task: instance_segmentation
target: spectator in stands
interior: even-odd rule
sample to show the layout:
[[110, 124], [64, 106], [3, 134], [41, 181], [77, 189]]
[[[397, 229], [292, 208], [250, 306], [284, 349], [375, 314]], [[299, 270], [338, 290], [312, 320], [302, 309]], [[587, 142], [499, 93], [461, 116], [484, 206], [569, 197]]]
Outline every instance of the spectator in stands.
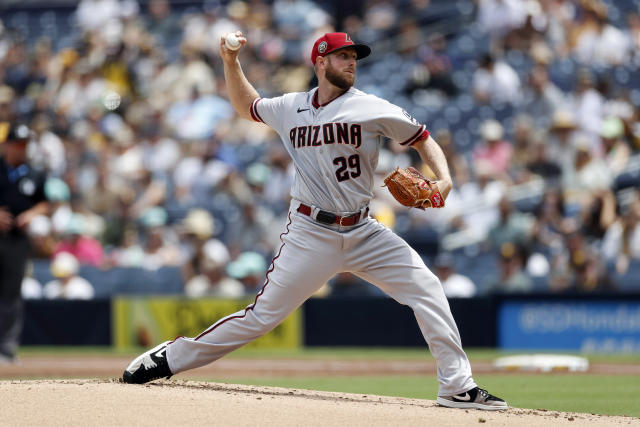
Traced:
[[143, 267], [145, 260], [145, 253], [140, 241], [138, 229], [132, 227], [125, 230], [124, 235], [120, 244], [109, 252], [108, 261], [108, 266], [119, 267]]
[[611, 291], [615, 289], [615, 285], [606, 274], [605, 265], [596, 251], [589, 247], [583, 234], [580, 230], [576, 229], [565, 234], [565, 250], [559, 251], [554, 255], [552, 260], [549, 281], [550, 290], [556, 293], [560, 292], [569, 293], [586, 293]]
[[181, 30], [178, 15], [171, 13], [171, 7], [168, 0], [151, 0], [148, 5], [149, 15], [146, 16], [145, 23], [145, 27], [154, 38], [156, 43], [160, 45], [166, 45], [173, 42], [180, 37]]
[[436, 270], [436, 275], [440, 278], [445, 294], [449, 298], [468, 298], [476, 296], [477, 292], [476, 285], [472, 282], [470, 278], [456, 272], [455, 265], [455, 258], [449, 253], [443, 252], [437, 256], [434, 263]]
[[47, 198], [50, 202], [49, 210], [48, 214], [50, 215], [52, 231], [53, 234], [57, 234], [63, 232], [66, 227], [71, 215], [71, 208], [69, 202], [71, 196], [69, 187], [61, 178], [49, 177], [45, 183], [45, 193]]
[[144, 139], [139, 145], [141, 149], [142, 162], [145, 168], [155, 174], [162, 173], [167, 173], [174, 168], [182, 156], [180, 147], [174, 139], [164, 135], [162, 129], [161, 118], [156, 115], [153, 122], [146, 123], [143, 132]]
[[262, 195], [266, 203], [277, 213], [285, 212], [288, 208], [290, 200], [290, 189], [293, 184], [293, 164], [286, 152], [278, 148], [272, 151], [269, 158], [270, 171], [268, 185], [264, 186]]
[[557, 160], [550, 156], [547, 143], [542, 134], [537, 134], [532, 140], [530, 148], [531, 152], [526, 167], [530, 172], [544, 179], [553, 185], [558, 185], [562, 174], [562, 170], [558, 164]]
[[462, 151], [456, 147], [456, 142], [448, 129], [441, 129], [436, 131], [435, 137], [444, 152], [447, 159], [453, 180], [458, 186], [471, 180], [468, 160]]
[[607, 189], [592, 195], [587, 205], [583, 206], [581, 210], [581, 216], [580, 220], [582, 227], [582, 232], [590, 244], [601, 241], [606, 231], [615, 221], [617, 217], [615, 196], [612, 191]]
[[564, 198], [562, 192], [559, 188], [549, 188], [543, 195], [540, 203], [535, 210], [535, 214], [536, 220], [531, 234], [533, 238], [533, 245], [537, 247], [544, 252], [548, 252], [552, 250], [559, 251], [564, 248], [563, 236], [573, 226], [573, 222], [567, 215]]
[[[232, 108], [229, 102], [211, 93], [202, 93], [195, 85], [190, 88], [190, 95], [183, 99], [178, 95], [174, 96], [179, 100], [172, 104], [166, 114], [167, 122], [177, 137], [187, 140], [204, 139], [213, 135], [216, 127], [220, 122], [230, 120], [233, 116]], [[188, 70], [184, 69], [179, 75], [181, 79], [183, 75]], [[202, 62], [203, 69], [209, 70], [209, 68]], [[211, 81], [212, 86], [208, 91], [213, 91], [213, 81]]]
[[241, 204], [240, 209], [240, 218], [229, 226], [229, 233], [230, 247], [244, 251], [250, 250], [261, 253], [267, 257], [271, 255], [273, 251], [274, 243], [271, 238], [270, 230], [277, 229], [276, 225], [278, 218], [274, 217], [273, 213], [260, 204], [255, 204], [252, 202], [246, 202]]
[[193, 277], [202, 273], [202, 267], [201, 262], [205, 260], [204, 253], [204, 246], [214, 234], [215, 230], [215, 224], [213, 216], [206, 210], [198, 208], [190, 210], [182, 222], [181, 239], [180, 248], [181, 252], [183, 275], [186, 281], [190, 281]]
[[177, 266], [181, 265], [182, 260], [178, 244], [177, 237], [166, 226], [168, 216], [165, 210], [160, 207], [154, 207], [147, 210], [140, 220], [145, 228], [144, 242], [143, 247], [144, 255], [142, 263], [142, 267], [150, 270], [156, 270], [166, 266]]
[[[46, 194], [53, 202], [50, 233], [45, 237], [44, 217], [35, 222], [33, 232], [43, 257], [51, 252], [52, 239], [61, 239], [57, 246], [69, 245], [68, 221], [80, 213], [88, 226], [83, 232], [110, 250], [108, 265], [142, 265], [144, 250], [137, 231], [147, 210], [163, 205], [169, 214], [162, 233], [164, 244], [176, 244], [182, 217], [193, 208], [204, 206], [222, 215], [216, 235], [235, 257], [242, 251], [257, 249], [268, 258], [279, 243], [267, 220], [287, 212], [291, 174], [289, 157], [262, 151], [263, 143], [274, 138], [272, 130], [231, 116], [229, 107], [216, 96], [223, 87], [217, 45], [209, 43], [225, 32], [254, 28], [253, 44], [247, 47], [246, 70], [263, 94], [306, 90], [312, 77], [302, 64], [317, 33], [301, 40], [299, 28], [332, 31], [330, 10], [318, 0], [279, 0], [275, 2], [207, 2], [202, 6], [155, 0], [139, 5], [135, 0], [81, 0], [74, 16], [79, 26], [68, 31], [66, 12], [52, 8], [58, 33], [65, 31], [64, 39], [36, 40], [41, 28], [21, 28], [22, 40], [12, 28], [17, 9], [6, 8], [0, 33], [0, 121], [24, 117], [35, 131], [35, 143], [27, 149], [33, 165], [40, 165], [59, 178]], [[422, 0], [400, 7], [388, 0], [369, 1], [366, 14], [360, 19], [357, 4], [342, 5], [348, 32], [364, 40], [381, 40], [399, 34], [401, 55], [390, 50], [375, 67], [363, 62], [359, 81], [366, 86], [378, 85], [381, 74], [416, 67], [422, 81], [414, 86], [430, 89], [418, 96], [393, 92], [412, 83], [397, 81], [405, 76], [397, 71], [384, 87], [444, 130], [438, 140], [447, 154], [456, 184], [445, 209], [428, 216], [414, 209], [406, 216], [395, 201], [387, 202], [388, 193], [378, 194], [371, 208], [377, 217], [400, 230], [433, 227], [455, 233], [458, 244], [482, 243], [499, 216], [499, 200], [518, 191], [516, 185], [544, 177], [547, 190], [536, 213], [534, 247], [555, 263], [570, 239], [566, 236], [579, 229], [588, 246], [608, 253], [606, 257], [622, 273], [628, 257], [632, 261], [636, 223], [629, 210], [630, 200], [610, 191], [635, 186], [633, 151], [640, 149], [640, 128], [634, 89], [638, 65], [640, 40], [640, 17], [619, 4], [607, 11], [600, 0], [558, 1], [480, 0], [477, 4], [476, 26], [459, 25], [459, 13], [473, 1], [445, 2], [436, 8]], [[411, 160], [401, 146], [382, 144], [380, 167], [409, 165]], [[192, 235], [184, 239], [186, 267], [203, 258], [203, 246], [212, 236], [199, 239]], [[566, 281], [558, 288], [568, 288], [578, 273], [568, 259], [552, 268], [552, 276], [562, 276], [566, 268]], [[456, 93], [450, 83], [461, 77], [471, 82], [474, 93]], [[495, 114], [500, 126], [491, 125], [498, 141], [487, 141], [488, 131], [479, 124]], [[106, 92], [116, 90], [123, 101], [111, 111], [104, 102]], [[184, 278], [205, 275], [205, 262]], [[437, 19], [437, 28], [447, 28], [446, 39], [429, 26]], [[611, 206], [618, 205], [622, 216], [611, 219]], [[534, 122], [521, 122], [515, 114], [527, 113]], [[451, 104], [443, 105], [443, 99], [432, 88], [447, 94]], [[442, 237], [433, 233], [433, 242], [442, 244]], [[483, 43], [492, 38], [488, 56]], [[430, 35], [427, 42], [420, 44], [420, 35]], [[484, 141], [474, 141], [479, 129]], [[258, 66], [252, 58], [265, 58]], [[564, 178], [558, 182], [558, 166]], [[455, 40], [456, 50], [446, 44]]]
[[596, 78], [589, 69], [583, 68], [577, 72], [577, 84], [575, 92], [569, 97], [569, 107], [572, 111], [578, 127], [590, 138], [590, 142], [595, 143], [598, 137], [602, 127], [602, 121], [604, 113], [604, 96], [596, 89]]
[[587, 0], [581, 2], [584, 12], [582, 21], [576, 27], [577, 33], [574, 52], [578, 61], [585, 65], [610, 66], [620, 65], [628, 59], [630, 45], [630, 41], [625, 34], [619, 29], [607, 23], [607, 17], [608, 13], [606, 4], [600, 0]]
[[27, 265], [27, 270], [23, 279], [21, 287], [21, 294], [23, 299], [41, 299], [43, 295], [43, 288], [39, 281], [33, 277], [33, 263], [29, 262]]
[[475, 168], [481, 167], [492, 171], [494, 177], [502, 177], [507, 173], [511, 164], [513, 153], [513, 147], [510, 143], [503, 139], [504, 133], [504, 128], [498, 121], [491, 119], [482, 123], [480, 132], [483, 139], [483, 143], [476, 146], [473, 152], [473, 163]]
[[44, 215], [37, 215], [29, 225], [28, 232], [31, 242], [31, 247], [32, 257], [38, 259], [49, 259], [52, 257], [56, 243], [52, 233], [52, 229], [51, 222], [48, 216]]
[[[7, 122], [13, 119], [12, 107], [11, 106], [15, 99], [15, 94], [13, 88], [5, 84], [0, 84], [0, 122]], [[5, 51], [8, 50], [7, 45], [1, 47], [3, 47]]]
[[594, 193], [604, 191], [610, 188], [613, 181], [611, 173], [604, 161], [592, 154], [591, 143], [585, 139], [580, 139], [575, 147], [576, 151], [573, 168], [563, 170], [563, 184], [570, 201], [581, 206], [587, 206], [590, 202], [591, 197]]
[[637, 61], [640, 50], [640, 14], [636, 11], [628, 11], [627, 18], [628, 29], [627, 32], [627, 36], [630, 42], [630, 52], [632, 56], [631, 61]]
[[521, 83], [518, 75], [512, 67], [505, 62], [496, 59], [491, 55], [487, 53], [480, 61], [479, 67], [474, 73], [472, 79], [472, 87], [474, 96], [477, 102], [482, 103], [505, 104], [511, 104], [516, 105], [520, 103], [522, 98], [521, 87]]
[[524, 179], [521, 175], [526, 168], [527, 163], [532, 159], [534, 154], [533, 145], [534, 138], [537, 136], [535, 126], [532, 117], [526, 114], [520, 114], [514, 118], [513, 129], [513, 152], [510, 169], [511, 174], [516, 183]]
[[602, 254], [607, 262], [613, 264], [617, 273], [623, 274], [628, 270], [630, 262], [640, 262], [640, 194], [636, 191], [635, 198], [624, 214], [617, 218], [613, 224], [607, 229], [602, 240]]
[[43, 289], [43, 294], [46, 299], [93, 299], [95, 292], [93, 286], [85, 279], [77, 275], [79, 270], [79, 264], [77, 259], [69, 253], [61, 252], [55, 256], [51, 264], [51, 274], [56, 278], [45, 285]]
[[536, 0], [531, 2], [524, 2], [524, 17], [519, 25], [507, 33], [503, 39], [504, 51], [514, 50], [518, 50], [522, 52], [531, 52], [532, 48], [538, 44], [543, 43], [543, 35], [546, 28], [547, 21], [543, 14], [542, 8]]
[[31, 150], [30, 158], [34, 159], [34, 163], [46, 170], [52, 176], [61, 177], [65, 171], [67, 166], [66, 163], [65, 148], [61, 138], [50, 130], [52, 125], [50, 119], [44, 114], [39, 114], [33, 119], [34, 141], [33, 147]]
[[411, 71], [411, 76], [406, 91], [412, 93], [418, 89], [431, 89], [440, 91], [447, 96], [452, 97], [457, 95], [459, 91], [452, 78], [453, 72], [453, 67], [447, 51], [446, 39], [442, 33], [435, 33], [430, 35], [426, 46], [418, 49], [416, 53], [420, 62], [413, 67]]
[[586, 252], [576, 252], [572, 258], [572, 267], [575, 273], [573, 280], [570, 286], [563, 291], [567, 293], [603, 293], [612, 292], [616, 290], [616, 285], [606, 273], [604, 266], [599, 257], [592, 251]]
[[265, 258], [260, 254], [252, 251], [248, 251], [240, 254], [235, 260], [228, 264], [227, 269], [229, 276], [238, 280], [244, 285], [244, 294], [253, 294], [259, 291], [264, 284], [264, 279], [267, 268]]
[[140, 217], [143, 213], [149, 209], [162, 204], [165, 200], [167, 193], [168, 184], [166, 175], [162, 174], [154, 174], [147, 169], [142, 167], [139, 169], [140, 173], [133, 182], [135, 190], [135, 199], [129, 208], [130, 214], [134, 217]]
[[524, 247], [520, 245], [510, 242], [506, 242], [500, 247], [499, 258], [499, 271], [497, 277], [490, 281], [487, 288], [489, 293], [523, 293], [530, 292], [533, 288], [533, 283], [526, 273], [524, 268], [526, 264], [526, 257]]
[[230, 260], [229, 252], [223, 243], [216, 239], [210, 239], [205, 243], [201, 252], [199, 255], [201, 258], [198, 263], [200, 267], [200, 272], [189, 280], [185, 286], [185, 292], [188, 297], [199, 297], [210, 296], [222, 298], [242, 298], [245, 294], [244, 285], [239, 281], [228, 276], [225, 270]]
[[551, 121], [554, 112], [561, 109], [566, 101], [565, 95], [549, 78], [547, 67], [541, 63], [532, 68], [529, 74], [528, 83], [524, 90], [523, 99], [523, 108], [529, 115], [535, 119], [537, 126], [546, 128]]
[[104, 259], [104, 254], [103, 249], [99, 241], [94, 238], [87, 235], [85, 229], [85, 220], [80, 214], [73, 214], [68, 222], [61, 241], [56, 246], [54, 250], [54, 256], [64, 252], [68, 253], [74, 256], [79, 263], [98, 267], [102, 266]]
[[125, 201], [127, 198], [126, 194], [130, 191], [121, 180], [113, 174], [110, 162], [105, 159], [97, 163], [97, 169], [95, 173], [95, 182], [88, 185], [82, 196], [86, 204], [87, 209], [104, 219], [104, 229], [101, 239], [105, 247], [116, 246], [122, 244], [127, 223], [127, 207]]
[[102, 104], [101, 99], [107, 88], [105, 82], [94, 65], [90, 64], [88, 57], [78, 61], [67, 75], [54, 101], [57, 110], [64, 114], [68, 119], [75, 120], [86, 116], [90, 109]]
[[534, 224], [534, 219], [529, 215], [521, 213], [514, 209], [513, 205], [507, 197], [503, 197], [499, 204], [499, 209], [500, 215], [499, 220], [492, 228], [489, 232], [488, 239], [488, 243], [494, 248], [501, 248], [506, 244], [511, 242], [517, 245], [525, 245], [529, 243]]
[[76, 11], [76, 19], [82, 30], [86, 32], [96, 32], [104, 29], [104, 28], [109, 22], [118, 18], [121, 6], [119, 0], [81, 0]]
[[556, 56], [561, 57], [567, 57], [569, 50], [569, 36], [568, 32], [572, 27], [577, 18], [576, 16], [579, 11], [574, 2], [565, 0], [559, 0], [557, 1], [545, 1], [539, 2], [544, 12], [544, 18], [547, 22], [545, 34], [545, 38], [549, 43]]
[[455, 215], [449, 224], [454, 230], [462, 231], [462, 237], [465, 245], [470, 244], [477, 244], [485, 240], [491, 227], [498, 221], [499, 215], [498, 203], [506, 193], [507, 188], [505, 182], [496, 178], [494, 171], [488, 162], [480, 162], [474, 165], [474, 170], [476, 179], [460, 185], [459, 190], [455, 192], [456, 198], [452, 198], [452, 203], [448, 203], [448, 207]]
[[625, 132], [623, 121], [617, 117], [607, 117], [602, 124], [602, 128], [600, 133], [603, 152], [606, 164], [614, 177], [621, 173], [627, 166], [631, 153], [630, 149], [623, 137]]
[[478, 0], [477, 22], [481, 30], [490, 34], [495, 38], [503, 36], [513, 29], [520, 27], [524, 22], [526, 15], [526, 6], [525, 2], [514, 0]]

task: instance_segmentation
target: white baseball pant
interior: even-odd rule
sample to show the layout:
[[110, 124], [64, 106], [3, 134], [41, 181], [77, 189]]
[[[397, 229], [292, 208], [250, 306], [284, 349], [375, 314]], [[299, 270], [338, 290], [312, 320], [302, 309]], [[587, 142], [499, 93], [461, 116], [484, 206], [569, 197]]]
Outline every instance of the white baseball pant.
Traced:
[[168, 365], [174, 374], [208, 364], [271, 331], [325, 283], [337, 273], [345, 271], [351, 272], [377, 286], [397, 301], [412, 308], [422, 333], [437, 363], [438, 395], [444, 396], [462, 393], [476, 386], [471, 374], [470, 364], [461, 344], [459, 333], [439, 280], [426, 266], [416, 251], [388, 228], [368, 217], [352, 227], [330, 226], [324, 225], [296, 211], [298, 204], [294, 201], [288, 215], [288, 222], [281, 236], [282, 244], [267, 273], [266, 282], [253, 303], [245, 309], [221, 319], [195, 338], [179, 337], [167, 346]]

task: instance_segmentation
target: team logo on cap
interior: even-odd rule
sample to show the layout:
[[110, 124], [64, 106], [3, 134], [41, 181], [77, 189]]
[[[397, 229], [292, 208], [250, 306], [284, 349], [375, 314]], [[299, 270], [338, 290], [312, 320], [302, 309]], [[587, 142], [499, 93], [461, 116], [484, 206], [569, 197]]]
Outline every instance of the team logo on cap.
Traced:
[[324, 53], [326, 51], [327, 47], [327, 43], [326, 41], [322, 41], [318, 46], [318, 52], [320, 53]]

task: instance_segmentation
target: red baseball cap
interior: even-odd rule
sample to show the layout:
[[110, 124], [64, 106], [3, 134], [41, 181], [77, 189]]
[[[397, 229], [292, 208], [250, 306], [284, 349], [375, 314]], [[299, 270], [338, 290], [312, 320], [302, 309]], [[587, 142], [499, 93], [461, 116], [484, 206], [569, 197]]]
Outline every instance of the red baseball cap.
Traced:
[[361, 59], [366, 57], [371, 53], [371, 49], [367, 45], [361, 44], [355, 44], [351, 39], [347, 33], [338, 32], [336, 33], [326, 33], [315, 42], [312, 50], [311, 57], [312, 63], [315, 65], [317, 57], [321, 56], [323, 57], [330, 53], [346, 47], [354, 47], [357, 54], [357, 59]]

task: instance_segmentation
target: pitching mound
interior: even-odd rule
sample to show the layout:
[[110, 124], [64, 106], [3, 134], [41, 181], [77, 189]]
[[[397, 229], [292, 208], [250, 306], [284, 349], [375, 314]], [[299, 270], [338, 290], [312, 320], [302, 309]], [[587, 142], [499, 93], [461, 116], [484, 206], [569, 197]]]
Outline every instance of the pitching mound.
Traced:
[[425, 425], [456, 426], [483, 423], [494, 426], [516, 425], [537, 426], [580, 425], [621, 425], [636, 422], [632, 418], [518, 409], [499, 412], [447, 409], [438, 406], [434, 401], [377, 396], [264, 387], [183, 381], [162, 381], [145, 385], [127, 385], [115, 380], [38, 380], [34, 381], [0, 381], [0, 399], [3, 409], [2, 423], [15, 426], [50, 425], [192, 425], [249, 426], [262, 425], [285, 426], [402, 426]]

